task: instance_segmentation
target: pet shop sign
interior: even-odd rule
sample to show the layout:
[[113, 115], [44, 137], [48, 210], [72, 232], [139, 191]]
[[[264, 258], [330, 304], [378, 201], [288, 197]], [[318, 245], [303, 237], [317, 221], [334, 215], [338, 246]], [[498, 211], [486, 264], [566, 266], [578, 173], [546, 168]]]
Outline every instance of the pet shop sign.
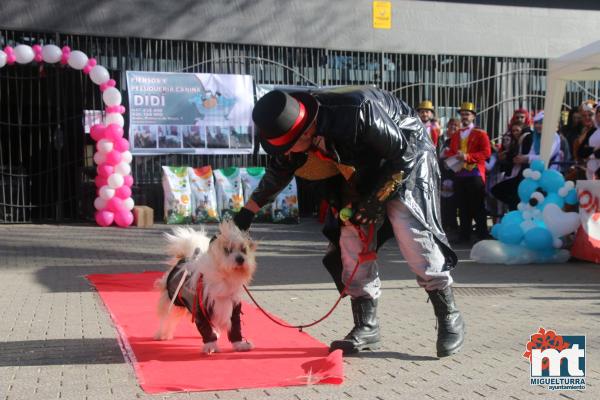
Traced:
[[129, 132], [132, 144], [132, 153], [137, 154], [185, 153], [198, 154], [231, 154], [252, 152], [254, 140], [251, 114], [254, 103], [252, 77], [247, 75], [177, 73], [126, 71], [130, 109]]

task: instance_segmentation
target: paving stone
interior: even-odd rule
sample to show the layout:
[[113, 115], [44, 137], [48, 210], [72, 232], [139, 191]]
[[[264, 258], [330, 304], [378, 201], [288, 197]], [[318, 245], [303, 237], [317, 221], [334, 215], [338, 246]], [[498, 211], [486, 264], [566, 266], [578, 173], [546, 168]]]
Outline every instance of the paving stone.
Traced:
[[[454, 357], [439, 359], [435, 356], [436, 322], [425, 292], [418, 287], [406, 264], [392, 244], [388, 244], [379, 252], [384, 294], [379, 302], [383, 344], [381, 350], [344, 358], [346, 382], [340, 386], [323, 385], [214, 392], [177, 393], [165, 395], [147, 395], [138, 386], [133, 370], [124, 360], [109, 315], [84, 276], [91, 273], [115, 273], [165, 269], [162, 234], [171, 228], [161, 225], [148, 229], [100, 228], [82, 224], [69, 225], [24, 225], [0, 226], [0, 388], [0, 400], [17, 399], [249, 399], [595, 399], [600, 398], [600, 385], [596, 384], [600, 371], [600, 338], [596, 328], [600, 322], [600, 266], [581, 262], [558, 265], [508, 266], [480, 265], [468, 260], [469, 248], [457, 248], [461, 262], [454, 272], [457, 302], [466, 319], [467, 339], [464, 350]], [[251, 233], [259, 242], [259, 269], [252, 287], [255, 295], [266, 308], [291, 323], [304, 323], [319, 318], [337, 298], [337, 293], [320, 261], [326, 246], [316, 222], [308, 220], [299, 225], [255, 225]], [[587, 391], [555, 393], [529, 383], [529, 364], [522, 356], [527, 340], [541, 326], [564, 334], [587, 334]], [[344, 300], [330, 318], [307, 331], [325, 343], [344, 336], [352, 325], [349, 302]]]

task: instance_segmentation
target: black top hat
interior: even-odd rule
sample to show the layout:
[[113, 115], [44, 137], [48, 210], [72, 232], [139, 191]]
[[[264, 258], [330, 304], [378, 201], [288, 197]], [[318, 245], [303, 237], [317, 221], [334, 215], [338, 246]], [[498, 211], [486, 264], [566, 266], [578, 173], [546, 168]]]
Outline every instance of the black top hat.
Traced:
[[252, 117], [254, 122], [258, 128], [260, 142], [264, 150], [270, 155], [282, 154], [291, 149], [302, 134], [315, 119], [318, 109], [318, 102], [311, 94], [303, 92], [289, 93], [278, 90], [273, 90], [262, 97], [258, 100], [253, 110]]

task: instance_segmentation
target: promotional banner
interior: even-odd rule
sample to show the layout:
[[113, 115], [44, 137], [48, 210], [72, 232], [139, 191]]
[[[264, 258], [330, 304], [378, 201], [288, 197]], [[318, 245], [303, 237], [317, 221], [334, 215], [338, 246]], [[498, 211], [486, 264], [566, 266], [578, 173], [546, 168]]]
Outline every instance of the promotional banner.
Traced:
[[253, 148], [253, 124], [251, 116], [254, 103], [252, 77], [248, 75], [236, 75], [193, 73], [171, 73], [126, 71], [129, 101], [129, 136], [131, 144], [131, 152], [137, 155], [175, 153], [211, 154], [228, 154], [251, 153]]

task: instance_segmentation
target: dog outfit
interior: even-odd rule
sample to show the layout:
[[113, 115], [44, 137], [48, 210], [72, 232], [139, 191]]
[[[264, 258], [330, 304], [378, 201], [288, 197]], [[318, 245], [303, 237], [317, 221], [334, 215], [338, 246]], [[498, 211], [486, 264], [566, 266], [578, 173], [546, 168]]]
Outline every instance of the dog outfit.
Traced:
[[[192, 278], [192, 274], [186, 267], [187, 260], [181, 259], [170, 272], [167, 278], [167, 288], [168, 296], [172, 300], [175, 296], [174, 305], [181, 307], [185, 307], [192, 315], [192, 320], [195, 324], [205, 343], [216, 341], [218, 337], [212, 326], [210, 319], [212, 315], [212, 301], [203, 296], [203, 277], [201, 273], [196, 283]], [[231, 328], [227, 335], [231, 343], [243, 340], [241, 330], [241, 303], [236, 303], [233, 308], [231, 319]], [[183, 284], [177, 294], [177, 289], [186, 270], [187, 272]]]

